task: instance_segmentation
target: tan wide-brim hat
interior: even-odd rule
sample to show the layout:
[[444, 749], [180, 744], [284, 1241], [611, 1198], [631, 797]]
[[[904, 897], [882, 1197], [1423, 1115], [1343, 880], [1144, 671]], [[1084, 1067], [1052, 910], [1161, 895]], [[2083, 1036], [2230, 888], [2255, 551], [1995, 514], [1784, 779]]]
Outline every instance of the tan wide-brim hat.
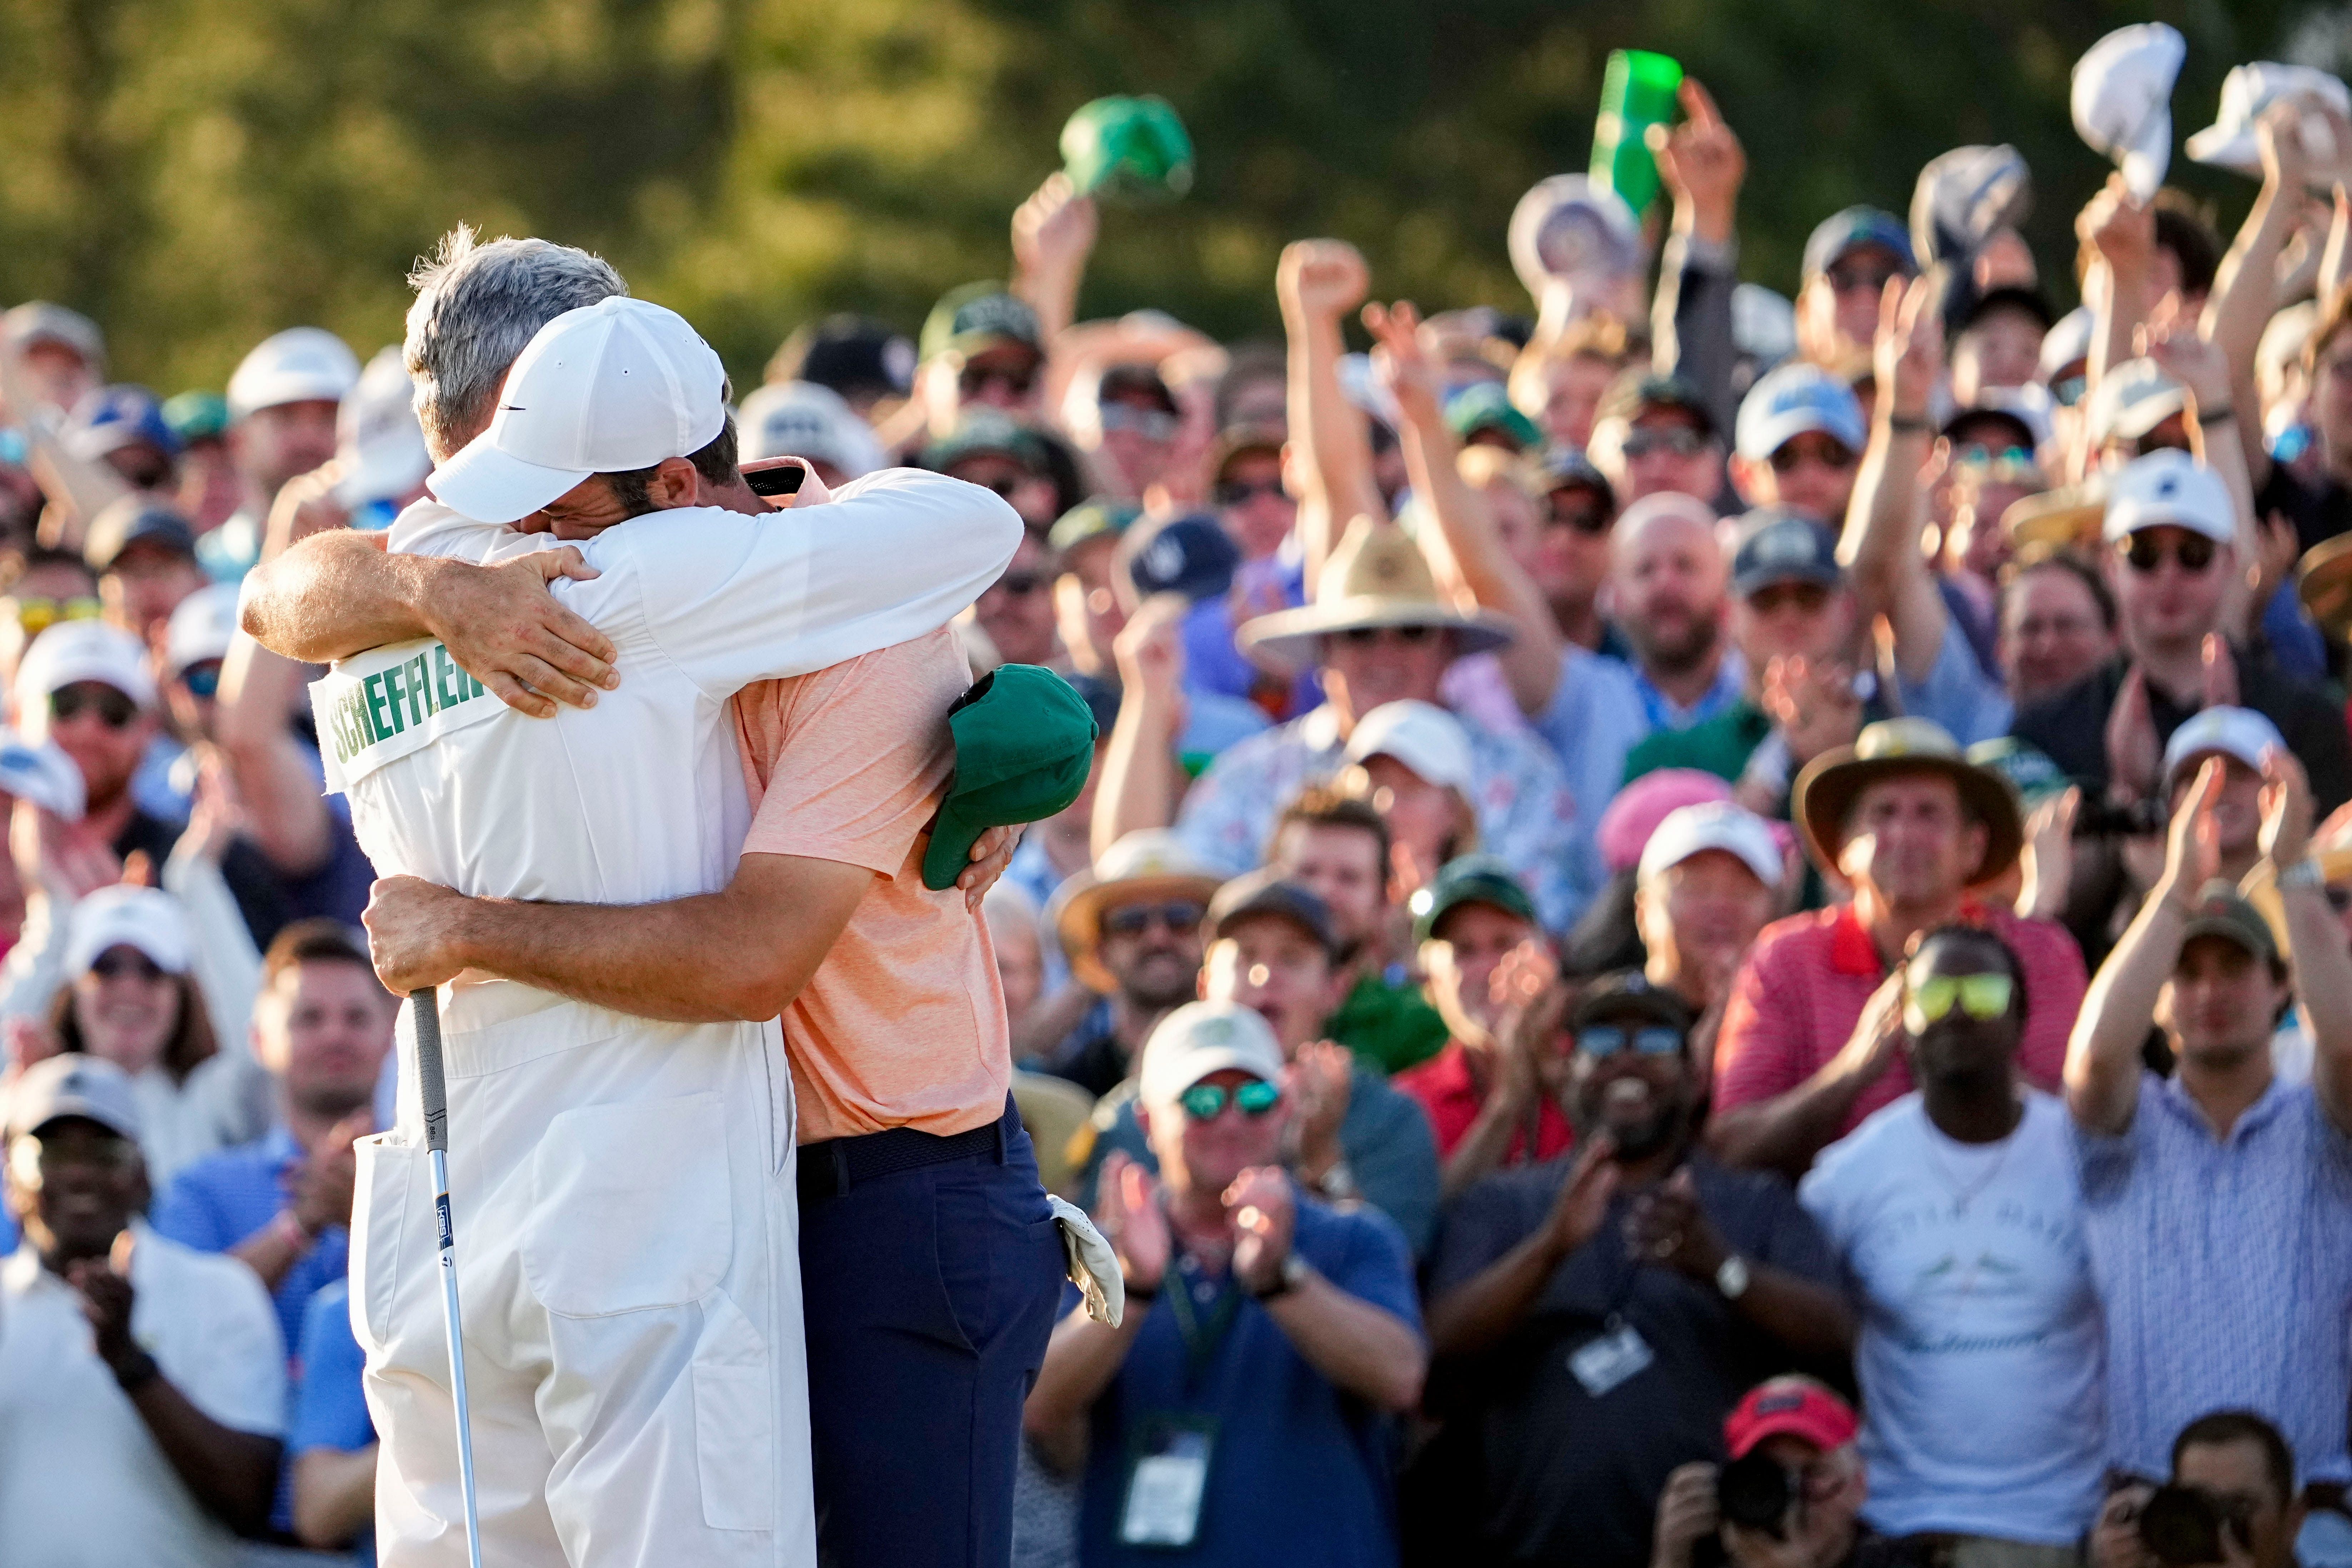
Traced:
[[2352, 534], [2342, 534], [2323, 542], [2304, 554], [2297, 569], [2298, 595], [2305, 608], [2326, 634], [2338, 640], [2352, 638]]
[[2106, 502], [2105, 476], [2095, 476], [2082, 482], [2023, 497], [2004, 510], [2000, 524], [2019, 561], [2029, 563], [2062, 552], [2092, 555], [2098, 553]]
[[1461, 655], [1487, 651], [1507, 643], [1515, 634], [1511, 623], [1499, 614], [1483, 609], [1465, 610], [1441, 597], [1426, 557], [1401, 528], [1360, 515], [1322, 569], [1314, 604], [1255, 617], [1238, 627], [1235, 639], [1242, 647], [1304, 669], [1320, 661], [1319, 638], [1331, 634], [1387, 627], [1428, 626], [1453, 632]]
[[1834, 873], [1852, 807], [1864, 788], [1883, 778], [1904, 774], [1939, 773], [1953, 779], [1966, 807], [1988, 827], [1984, 855], [1968, 880], [1971, 887], [1987, 883], [2005, 873], [2018, 860], [2024, 840], [2022, 810], [2013, 787], [2000, 774], [1969, 763], [1958, 745], [1942, 727], [1922, 718], [1900, 718], [1865, 725], [1853, 746], [1834, 749], [1815, 758], [1798, 776], [1791, 795], [1791, 812], [1818, 868]]
[[1199, 858], [1170, 829], [1139, 829], [1123, 836], [1098, 858], [1092, 868], [1066, 880], [1051, 900], [1046, 914], [1060, 941], [1075, 975], [1104, 995], [1117, 991], [1118, 982], [1100, 963], [1098, 952], [1101, 916], [1108, 905], [1180, 900], [1197, 901], [1204, 910], [1225, 879]]

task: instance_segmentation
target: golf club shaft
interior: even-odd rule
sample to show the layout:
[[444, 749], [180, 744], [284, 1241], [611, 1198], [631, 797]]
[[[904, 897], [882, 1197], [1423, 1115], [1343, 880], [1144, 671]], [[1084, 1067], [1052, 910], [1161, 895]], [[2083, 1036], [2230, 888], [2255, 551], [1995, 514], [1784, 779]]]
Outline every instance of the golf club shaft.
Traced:
[[426, 989], [410, 994], [417, 1051], [419, 1086], [437, 1223], [442, 1299], [455, 1405], [459, 1467], [469, 1568], [481, 1568], [480, 1537], [463, 1348], [462, 1322], [456, 1268], [447, 1167], [447, 1104], [436, 990]]

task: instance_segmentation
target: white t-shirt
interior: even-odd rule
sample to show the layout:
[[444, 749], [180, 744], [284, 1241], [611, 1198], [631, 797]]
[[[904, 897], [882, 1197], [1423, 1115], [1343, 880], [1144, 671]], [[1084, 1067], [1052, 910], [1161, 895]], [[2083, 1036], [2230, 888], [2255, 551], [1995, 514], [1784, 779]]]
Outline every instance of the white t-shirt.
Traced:
[[[620, 904], [656, 901], [719, 889], [732, 873], [750, 819], [729, 702], [738, 689], [761, 679], [800, 675], [939, 628], [971, 603], [1004, 569], [1024, 532], [1017, 513], [988, 489], [938, 475], [898, 468], [845, 486], [830, 505], [753, 517], [704, 507], [649, 513], [607, 529], [579, 546], [599, 577], [553, 584], [555, 596], [613, 639], [622, 684], [591, 707], [535, 720], [509, 709], [429, 639], [379, 648], [340, 662], [310, 689], [331, 788], [350, 794], [355, 833], [380, 875], [413, 874], [474, 896]], [[442, 508], [415, 508], [392, 543], [479, 559], [550, 542], [463, 522]], [[554, 1006], [548, 994], [506, 981], [458, 985], [444, 1005], [445, 1026], [461, 1031]], [[551, 1014], [533, 1025], [561, 1031]]]
[[2102, 1492], [2105, 1426], [2101, 1326], [2081, 1221], [2082, 1203], [2063, 1104], [2053, 1097], [2026, 1089], [2022, 1119], [2011, 1137], [1994, 1144], [1961, 1144], [1934, 1127], [1916, 1090], [1883, 1109], [1822, 1154], [1799, 1194], [1838, 1252], [1864, 1318], [1856, 1363], [1866, 1414], [1859, 1446], [1870, 1469], [1866, 1520], [1886, 1535], [1952, 1531], [2046, 1544], [2072, 1544], [2093, 1520]]
[[[196, 1502], [97, 1352], [76, 1293], [25, 1245], [0, 1264], [0, 1563], [29, 1568], [226, 1568], [240, 1560], [236, 1538]], [[174, 1387], [205, 1415], [236, 1430], [274, 1437], [283, 1433], [287, 1395], [286, 1353], [270, 1299], [250, 1269], [231, 1257], [197, 1253], [134, 1224], [132, 1334]]]

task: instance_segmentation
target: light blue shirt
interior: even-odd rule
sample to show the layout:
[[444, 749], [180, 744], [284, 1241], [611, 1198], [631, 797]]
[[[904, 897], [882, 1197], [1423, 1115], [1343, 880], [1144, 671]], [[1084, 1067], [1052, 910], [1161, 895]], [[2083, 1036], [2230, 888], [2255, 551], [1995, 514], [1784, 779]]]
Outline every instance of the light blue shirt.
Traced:
[[2087, 1213], [2084, 1227], [2105, 1318], [2110, 1454], [2114, 1464], [2148, 1478], [2168, 1475], [2171, 1440], [2189, 1421], [2220, 1408], [2252, 1408], [2277, 1426], [2294, 1449], [2298, 1476], [2314, 1481], [2352, 1480], [2346, 1447], [2346, 1412], [2352, 1394], [2352, 1137], [2328, 1121], [2310, 1085], [2272, 1084], [2219, 1140], [2200, 1108], [2176, 1083], [2144, 1074], [2131, 1127], [2116, 1137], [2073, 1128]]
[[1899, 682], [1902, 710], [1907, 715], [1930, 719], [1943, 728], [1963, 747], [2009, 733], [2015, 705], [2002, 686], [1986, 674], [1957, 618], [1948, 616], [1946, 630], [1934, 664], [1923, 680]]

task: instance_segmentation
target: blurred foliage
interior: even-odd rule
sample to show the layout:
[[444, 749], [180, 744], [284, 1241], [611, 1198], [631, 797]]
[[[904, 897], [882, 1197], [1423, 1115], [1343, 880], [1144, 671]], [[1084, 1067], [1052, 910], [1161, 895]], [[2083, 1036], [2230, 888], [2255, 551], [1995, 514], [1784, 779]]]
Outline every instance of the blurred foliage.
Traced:
[[[2071, 218], [2105, 168], [2073, 135], [2065, 107], [2071, 62], [2105, 30], [2154, 16], [2182, 29], [2190, 53], [2175, 104], [2179, 136], [2205, 123], [2231, 62], [2287, 53], [2336, 66], [2343, 16], [2279, 0], [2159, 0], [2151, 9], [2083, 0], [0, 0], [0, 300], [48, 296], [89, 311], [108, 328], [121, 374], [171, 388], [220, 383], [243, 349], [274, 328], [310, 321], [341, 331], [362, 355], [398, 337], [408, 264], [456, 221], [589, 246], [621, 265], [637, 291], [688, 311], [746, 382], [793, 324], [823, 309], [874, 310], [912, 329], [944, 288], [1008, 268], [1008, 213], [1053, 165], [1059, 123], [1082, 100], [1108, 91], [1160, 92], [1181, 110], [1201, 154], [1195, 190], [1180, 206], [1110, 211], [1082, 304], [1090, 315], [1155, 305], [1225, 337], [1273, 331], [1272, 264], [1285, 240], [1318, 232], [1350, 237], [1371, 257], [1380, 292], [1526, 310], [1502, 247], [1512, 204], [1539, 176], [1584, 166], [1604, 54], [1630, 45], [1673, 53], [1710, 87], [1748, 147], [1752, 170], [1742, 208], [1744, 275], [1788, 291], [1811, 224], [1857, 199], [1905, 211], [1920, 164], [1952, 144], [2011, 141], [2034, 168], [2040, 199], [2029, 229], [2053, 296], [2073, 298]], [[2228, 227], [2243, 214], [2252, 184], [2179, 163], [2176, 172]]]

